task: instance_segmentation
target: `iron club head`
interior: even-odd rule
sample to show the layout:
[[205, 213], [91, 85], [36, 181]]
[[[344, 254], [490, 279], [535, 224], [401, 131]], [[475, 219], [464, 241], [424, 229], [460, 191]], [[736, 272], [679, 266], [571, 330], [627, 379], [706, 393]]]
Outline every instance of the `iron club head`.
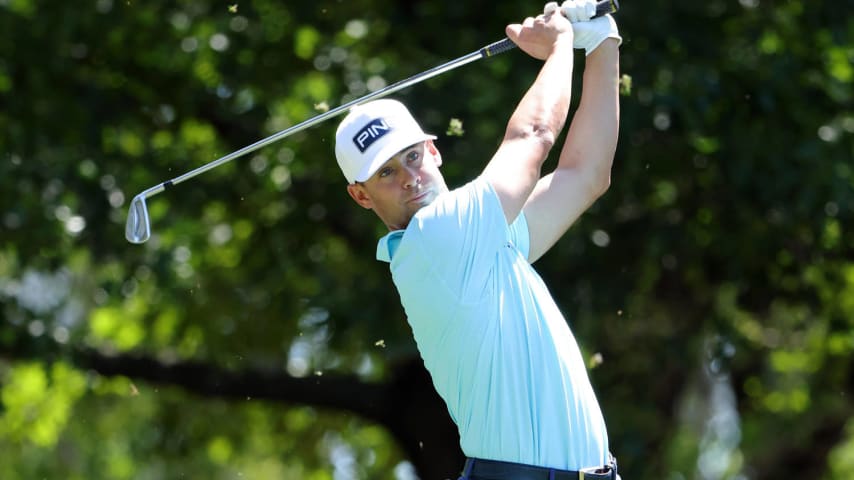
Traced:
[[143, 243], [149, 239], [151, 234], [149, 215], [147, 209], [145, 194], [139, 194], [133, 198], [129, 209], [125, 234], [127, 240], [132, 243], [139, 244]]

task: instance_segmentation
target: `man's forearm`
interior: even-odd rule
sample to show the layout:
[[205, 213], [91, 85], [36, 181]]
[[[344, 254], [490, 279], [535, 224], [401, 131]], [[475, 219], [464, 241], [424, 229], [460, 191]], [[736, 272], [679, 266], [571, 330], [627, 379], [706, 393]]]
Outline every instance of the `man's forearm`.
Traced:
[[553, 52], [545, 61], [536, 79], [526, 92], [509, 120], [505, 140], [524, 138], [532, 135], [542, 135], [545, 140], [553, 143], [563, 128], [567, 118], [571, 96], [571, 84], [573, 68], [573, 50], [572, 41], [556, 43]]
[[528, 18], [521, 24], [509, 24], [506, 29], [509, 38], [528, 54], [544, 62], [534, 82], [528, 89], [509, 120], [504, 139], [484, 170], [483, 177], [492, 185], [500, 201], [508, 223], [512, 223], [525, 205], [540, 177], [542, 165], [566, 121], [569, 109], [574, 57], [573, 47], [574, 33], [568, 21], [560, 15], [548, 15], [535, 18]]
[[596, 181], [607, 183], [617, 143], [619, 124], [619, 59], [618, 42], [614, 39], [608, 38], [587, 56], [583, 80], [583, 89], [579, 107], [573, 118], [557, 167], [577, 168], [582, 167], [591, 167], [596, 176]]

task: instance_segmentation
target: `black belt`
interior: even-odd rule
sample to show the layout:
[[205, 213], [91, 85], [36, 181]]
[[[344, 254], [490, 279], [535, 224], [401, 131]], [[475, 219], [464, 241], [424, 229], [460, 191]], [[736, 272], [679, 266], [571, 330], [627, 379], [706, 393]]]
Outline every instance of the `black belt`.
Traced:
[[600, 467], [585, 469], [578, 471], [561, 470], [515, 463], [474, 458], [467, 458], [463, 472], [459, 480], [589, 480], [618, 480], [616, 461], [611, 456], [611, 465]]

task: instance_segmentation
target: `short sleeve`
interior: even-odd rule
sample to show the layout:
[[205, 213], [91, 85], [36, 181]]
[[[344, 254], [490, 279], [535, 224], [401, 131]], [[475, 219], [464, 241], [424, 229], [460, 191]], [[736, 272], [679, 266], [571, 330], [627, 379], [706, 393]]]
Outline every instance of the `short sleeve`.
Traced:
[[515, 221], [509, 226], [509, 240], [519, 251], [525, 259], [529, 259], [530, 243], [530, 235], [526, 218], [523, 210], [517, 217]]

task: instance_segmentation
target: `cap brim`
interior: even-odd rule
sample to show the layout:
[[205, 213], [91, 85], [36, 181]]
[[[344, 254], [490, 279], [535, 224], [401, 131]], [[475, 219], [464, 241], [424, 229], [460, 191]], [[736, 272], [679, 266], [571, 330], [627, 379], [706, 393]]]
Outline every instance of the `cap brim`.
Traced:
[[434, 140], [437, 138], [435, 135], [426, 134], [416, 137], [402, 138], [395, 142], [391, 142], [387, 144], [375, 155], [370, 163], [366, 164], [364, 168], [353, 179], [357, 182], [363, 182], [369, 180], [378, 169], [390, 159], [400, 152], [415, 144], [428, 140]]

